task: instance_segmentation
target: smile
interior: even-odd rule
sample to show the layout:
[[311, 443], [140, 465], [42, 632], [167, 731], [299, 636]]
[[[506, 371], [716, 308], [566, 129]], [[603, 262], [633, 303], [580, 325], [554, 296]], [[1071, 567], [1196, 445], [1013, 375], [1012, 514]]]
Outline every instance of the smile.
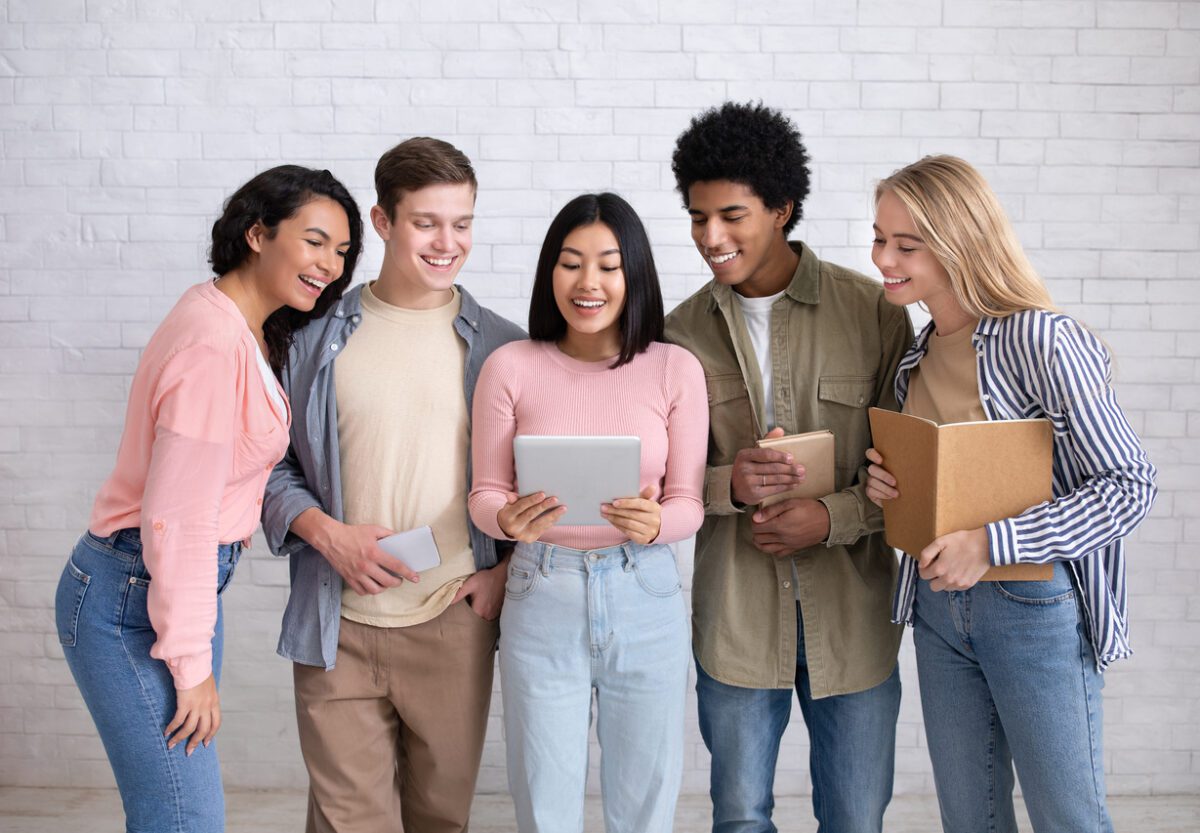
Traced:
[[450, 257], [438, 258], [421, 255], [421, 259], [428, 264], [437, 268], [445, 268], [450, 266], [456, 258], [452, 256]]
[[576, 299], [572, 299], [572, 304], [583, 309], [597, 309], [605, 305], [606, 301], [597, 299], [588, 299], [578, 298]]
[[328, 283], [306, 275], [298, 275], [299, 279], [305, 284], [315, 288], [319, 291], [323, 291], [328, 285]]
[[896, 287], [910, 282], [911, 278], [905, 278], [891, 277], [883, 276], [883, 282], [886, 287]]
[[709, 255], [710, 262], [715, 265], [722, 265], [732, 260], [741, 254], [739, 250], [719, 255]]

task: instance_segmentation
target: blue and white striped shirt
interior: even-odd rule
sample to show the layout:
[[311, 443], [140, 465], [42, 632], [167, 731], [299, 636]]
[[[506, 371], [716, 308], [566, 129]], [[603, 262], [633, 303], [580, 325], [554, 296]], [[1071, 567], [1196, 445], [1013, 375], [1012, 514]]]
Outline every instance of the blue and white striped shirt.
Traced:
[[[977, 355], [979, 397], [988, 420], [1047, 418], [1053, 427], [1053, 500], [1031, 508], [1020, 515], [986, 525], [992, 564], [1065, 562], [1082, 597], [1082, 606], [1099, 670], [1129, 655], [1124, 539], [1147, 514], [1157, 491], [1154, 481], [1156, 473], [1117, 402], [1111, 386], [1111, 362], [1105, 346], [1081, 324], [1062, 314], [1030, 309], [1005, 318], [982, 318], [971, 339]], [[918, 574], [916, 560], [904, 557], [893, 605], [893, 621], [910, 623]], [[910, 374], [924, 356], [934, 324], [925, 327], [899, 365], [895, 387], [898, 402], [905, 402]]]

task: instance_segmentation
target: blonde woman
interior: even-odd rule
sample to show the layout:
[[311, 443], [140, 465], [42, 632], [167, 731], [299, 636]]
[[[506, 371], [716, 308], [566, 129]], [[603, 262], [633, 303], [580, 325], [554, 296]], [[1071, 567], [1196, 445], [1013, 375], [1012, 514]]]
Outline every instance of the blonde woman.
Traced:
[[[898, 171], [877, 185], [873, 261], [882, 273], [887, 298], [896, 305], [924, 303], [932, 318], [900, 365], [894, 386], [903, 411], [942, 422], [1043, 417], [1053, 424], [1053, 500], [984, 527], [949, 532], [903, 562], [892, 617], [913, 625], [924, 719], [945, 831], [1016, 831], [1012, 797], [1014, 763], [1034, 830], [1109, 831], [1101, 748], [1101, 672], [1113, 661], [1129, 656], [1123, 540], [1146, 515], [1155, 494], [1154, 471], [1112, 392], [1110, 358], [1102, 342], [1071, 317], [1055, 311], [1048, 293], [1026, 257], [999, 202], [981, 175], [960, 158], [932, 155]], [[989, 567], [1020, 563], [1052, 563], [1052, 580], [978, 582]], [[871, 449], [867, 495], [877, 503], [897, 496], [905, 486], [887, 471], [887, 460]]]

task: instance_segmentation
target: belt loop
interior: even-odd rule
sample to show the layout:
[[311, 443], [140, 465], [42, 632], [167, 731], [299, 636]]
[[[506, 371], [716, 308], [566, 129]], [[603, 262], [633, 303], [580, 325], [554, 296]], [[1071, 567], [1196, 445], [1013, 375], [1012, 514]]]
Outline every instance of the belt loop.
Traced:
[[548, 577], [551, 571], [552, 545], [542, 543], [541, 548], [539, 568], [543, 576]]
[[630, 572], [634, 565], [635, 556], [632, 542], [627, 542], [621, 545], [625, 557], [623, 568], [625, 572]]

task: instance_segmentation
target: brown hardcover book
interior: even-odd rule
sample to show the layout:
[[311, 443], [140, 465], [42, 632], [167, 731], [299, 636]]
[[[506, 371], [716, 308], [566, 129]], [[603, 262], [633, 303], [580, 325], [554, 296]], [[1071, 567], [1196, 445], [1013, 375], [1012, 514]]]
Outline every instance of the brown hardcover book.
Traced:
[[[939, 426], [931, 420], [871, 407], [869, 414], [874, 446], [884, 458], [884, 467], [895, 476], [901, 496], [884, 502], [885, 538], [889, 545], [915, 556], [938, 536], [960, 530], [977, 528], [1013, 516], [1052, 498], [1052, 430], [1049, 421], [1040, 419], [952, 423]], [[1054, 570], [1052, 564], [1019, 564], [991, 568], [981, 580], [1049, 580]]]
[[760, 505], [765, 507], [790, 498], [820, 498], [835, 491], [834, 445], [834, 434], [829, 429], [810, 432], [758, 440], [757, 445], [761, 448], [766, 448], [791, 454], [794, 460], [806, 468], [805, 481], [797, 488], [765, 498]]

